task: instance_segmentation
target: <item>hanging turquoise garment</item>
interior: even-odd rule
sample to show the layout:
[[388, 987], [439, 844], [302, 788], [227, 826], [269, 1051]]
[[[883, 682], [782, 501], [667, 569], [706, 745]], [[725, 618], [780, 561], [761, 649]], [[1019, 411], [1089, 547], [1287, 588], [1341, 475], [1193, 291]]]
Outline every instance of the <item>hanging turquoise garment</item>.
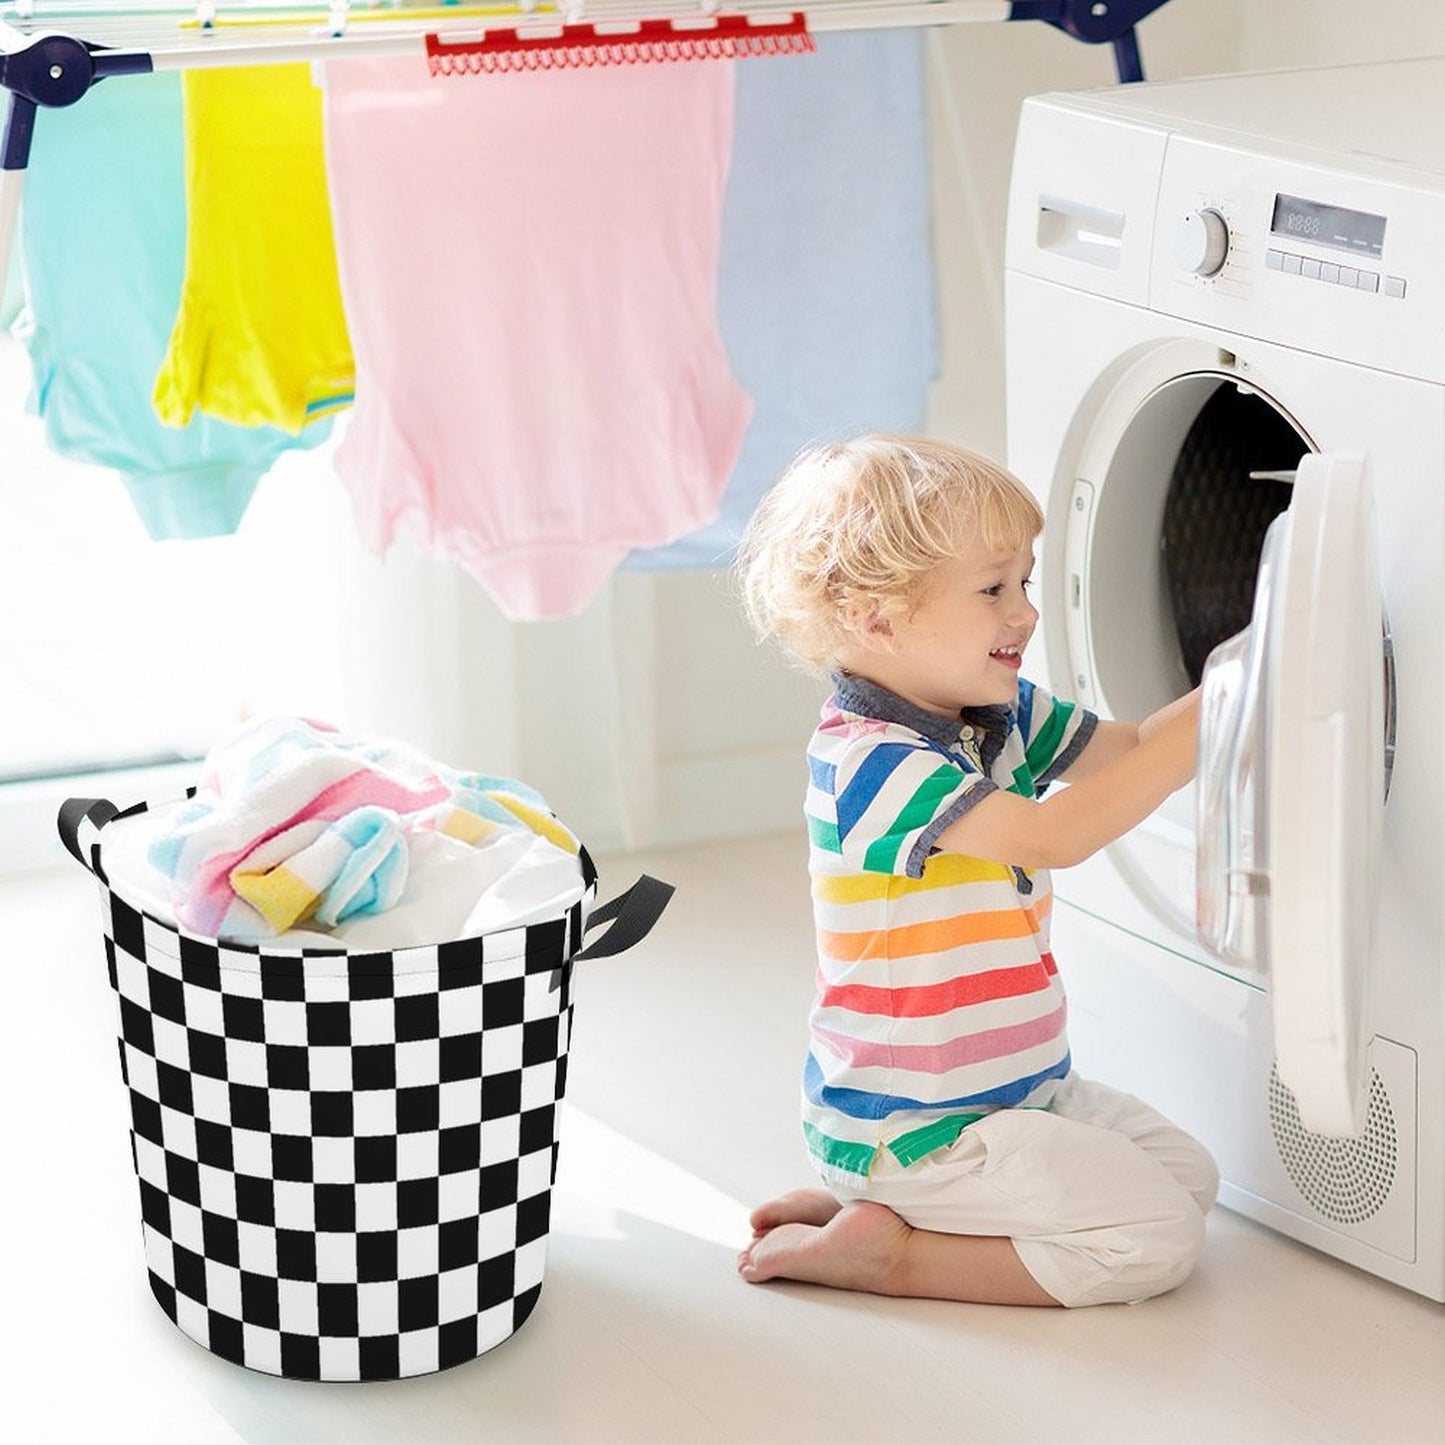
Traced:
[[11, 248], [8, 270], [0, 287], [0, 329], [8, 329], [13, 323], [20, 312], [23, 300], [23, 293], [18, 245]]
[[923, 34], [905, 30], [820, 35], [815, 55], [765, 58], [737, 65], [734, 144], [722, 224], [719, 272], [719, 322], [734, 374], [754, 400], [754, 412], [716, 522], [667, 546], [632, 552], [622, 566], [627, 570], [725, 568], [757, 503], [802, 446], [868, 431], [920, 431], [930, 385], [936, 376], [938, 346]]
[[295, 437], [271, 428], [241, 428], [200, 416], [180, 430], [162, 425], [152, 410], [151, 393], [175, 318], [183, 279], [185, 242], [184, 149], [180, 76], [171, 74], [106, 79], [72, 107], [40, 112], [22, 198], [20, 237], [26, 304], [14, 327], [33, 364], [30, 409], [43, 417], [48, 445], [67, 457], [118, 471], [149, 534], [156, 539], [219, 535], [235, 531], [260, 479], [286, 449], [314, 447], [326, 438], [330, 422], [318, 422]]

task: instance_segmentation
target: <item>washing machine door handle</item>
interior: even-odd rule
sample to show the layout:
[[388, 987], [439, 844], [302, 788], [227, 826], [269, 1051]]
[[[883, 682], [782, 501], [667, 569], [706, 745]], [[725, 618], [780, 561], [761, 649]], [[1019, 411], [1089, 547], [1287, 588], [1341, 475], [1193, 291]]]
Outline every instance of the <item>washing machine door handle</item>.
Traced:
[[1385, 791], [1385, 680], [1379, 552], [1372, 487], [1363, 454], [1309, 454], [1300, 461], [1290, 507], [1280, 516], [1260, 618], [1259, 697], [1263, 772], [1255, 785], [1265, 830], [1263, 915], [1278, 1074], [1295, 1097], [1304, 1127], [1326, 1135], [1358, 1135], [1365, 1124], [1369, 986], [1381, 856]]

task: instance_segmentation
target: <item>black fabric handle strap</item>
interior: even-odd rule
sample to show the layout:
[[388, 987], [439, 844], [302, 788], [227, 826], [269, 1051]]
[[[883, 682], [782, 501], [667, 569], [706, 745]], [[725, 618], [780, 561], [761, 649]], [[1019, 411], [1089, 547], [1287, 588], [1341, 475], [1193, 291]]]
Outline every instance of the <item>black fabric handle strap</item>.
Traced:
[[604, 935], [574, 956], [579, 959], [611, 956], [627, 950], [647, 936], [667, 906], [675, 890], [673, 886], [644, 874], [624, 893], [593, 910], [583, 932], [588, 932], [602, 923], [612, 923]]
[[106, 799], [75, 797], [61, 804], [57, 820], [59, 836], [66, 849], [84, 866], [93, 872], [104, 881], [104, 877], [95, 858], [90, 855], [90, 848], [82, 844], [81, 833], [84, 828], [87, 832], [89, 842], [93, 842], [95, 835], [120, 812], [114, 803]]

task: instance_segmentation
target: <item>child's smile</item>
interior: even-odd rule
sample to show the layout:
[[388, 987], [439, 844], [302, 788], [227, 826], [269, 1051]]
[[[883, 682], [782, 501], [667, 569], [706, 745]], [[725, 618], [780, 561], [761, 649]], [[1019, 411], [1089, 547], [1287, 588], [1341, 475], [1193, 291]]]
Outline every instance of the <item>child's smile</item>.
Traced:
[[858, 669], [873, 680], [922, 707], [954, 718], [966, 707], [1015, 703], [1022, 656], [1039, 618], [1027, 594], [1034, 562], [1032, 542], [1012, 551], [992, 551], [979, 542], [938, 567], [910, 615], [890, 621], [882, 636], [874, 639]]

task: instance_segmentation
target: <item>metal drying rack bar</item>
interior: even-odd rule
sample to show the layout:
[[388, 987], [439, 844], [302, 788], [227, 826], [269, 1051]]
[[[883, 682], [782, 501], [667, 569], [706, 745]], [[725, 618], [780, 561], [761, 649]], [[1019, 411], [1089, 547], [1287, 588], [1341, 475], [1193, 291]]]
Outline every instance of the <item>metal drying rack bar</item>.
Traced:
[[102, 78], [170, 70], [422, 53], [436, 75], [575, 64], [796, 53], [812, 48], [812, 32], [1029, 20], [1046, 22], [1089, 44], [1112, 44], [1120, 82], [1143, 79], [1135, 25], [1167, 0], [807, 0], [800, 8], [709, 0], [524, 0], [521, 5], [383, 4], [335, 0], [311, 6], [251, 0], [222, 8], [215, 0], [107, 6], [17, 0], [0, 6], [0, 88], [10, 95], [0, 147], [0, 281], [7, 271], [33, 132], [39, 110], [74, 105]]

